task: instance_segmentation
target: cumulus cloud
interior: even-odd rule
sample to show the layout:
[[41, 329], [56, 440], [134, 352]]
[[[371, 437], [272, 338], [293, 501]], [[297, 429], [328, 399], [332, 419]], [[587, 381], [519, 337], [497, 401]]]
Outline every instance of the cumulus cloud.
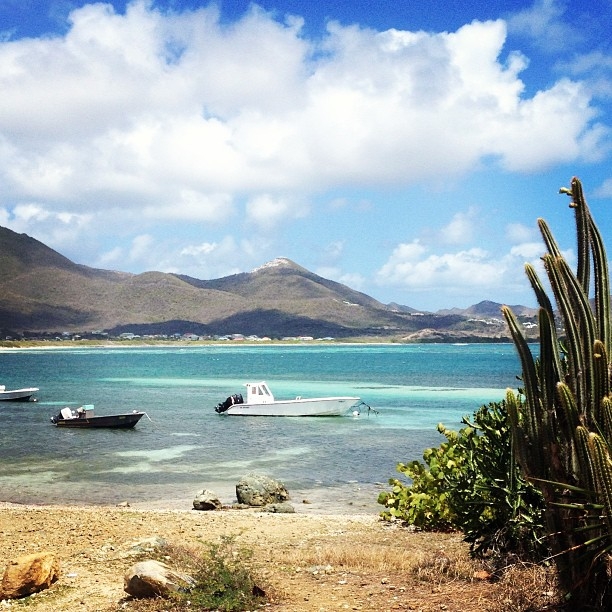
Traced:
[[343, 272], [340, 268], [332, 266], [322, 266], [316, 269], [315, 273], [324, 278], [330, 279], [350, 287], [351, 288], [359, 291], [363, 288], [366, 282], [366, 278], [362, 274], [358, 273]]
[[537, 232], [535, 228], [528, 227], [521, 223], [511, 223], [506, 226], [506, 236], [509, 241], [514, 244], [526, 242], [533, 240], [538, 236]]
[[[214, 5], [192, 10], [162, 12], [151, 2], [135, 0], [121, 14], [105, 3], [88, 4], [71, 12], [62, 34], [42, 38], [0, 39], [0, 223], [31, 234], [58, 249], [74, 242], [99, 246], [89, 260], [105, 264], [131, 262], [133, 268], [182, 271], [195, 276], [221, 276], [261, 264], [261, 257], [277, 255], [273, 241], [282, 226], [330, 211], [341, 216], [377, 206], [371, 190], [453, 183], [486, 166], [517, 173], [534, 173], [556, 164], [602, 157], [607, 129], [595, 123], [596, 111], [584, 82], [564, 77], [529, 95], [520, 77], [530, 63], [522, 53], [505, 50], [508, 28], [536, 35], [560, 21], [560, 8], [553, 0], [541, 0], [533, 9], [512, 19], [470, 23], [452, 32], [381, 31], [331, 22], [320, 38], [307, 38], [301, 18], [278, 19], [255, 5], [236, 23], [223, 24]], [[440, 254], [417, 240], [398, 245], [378, 273], [379, 283], [434, 289], [442, 280], [451, 286], [499, 284], [505, 265], [483, 249], [467, 248], [476, 235], [477, 208], [457, 215], [435, 235], [448, 251]], [[341, 273], [341, 242], [331, 243], [324, 262], [332, 278], [361, 283], [361, 278]], [[258, 230], [257, 240], [235, 238], [247, 228]], [[311, 206], [318, 196], [329, 203], [326, 210]], [[190, 235], [179, 240], [171, 237], [187, 227]], [[513, 244], [528, 243], [530, 239], [516, 237]]]
[[297, 202], [295, 198], [287, 197], [275, 197], [269, 194], [261, 194], [250, 199], [246, 204], [246, 215], [247, 221], [252, 221], [262, 228], [269, 229], [273, 228], [284, 219], [292, 217], [297, 218], [306, 216], [308, 212], [308, 207], [303, 203]]
[[605, 180], [598, 188], [596, 188], [594, 192], [597, 197], [608, 198], [612, 198], [612, 178], [610, 178]]
[[388, 260], [381, 268], [378, 273], [379, 282], [417, 290], [432, 289], [441, 285], [448, 289], [495, 285], [499, 283], [504, 271], [492, 258], [491, 254], [482, 249], [476, 248], [452, 253], [440, 254], [426, 253], [424, 246], [413, 243], [399, 245], [393, 252]]
[[472, 208], [467, 212], [459, 212], [454, 215], [450, 223], [440, 230], [439, 235], [442, 242], [446, 244], [459, 244], [471, 242], [473, 238], [475, 230], [475, 221], [477, 221], [477, 213], [476, 209]]
[[[476, 166], [484, 156], [494, 155], [509, 169], [541, 168], [559, 159], [559, 150], [567, 157], [580, 155], [591, 132], [588, 94], [578, 84], [564, 79], [531, 98], [523, 98], [519, 75], [527, 63], [515, 53], [506, 63], [499, 62], [506, 35], [504, 21], [468, 24], [454, 33], [381, 32], [332, 24], [321, 44], [303, 38], [298, 19], [283, 24], [256, 7], [230, 29], [221, 26], [215, 8], [165, 14], [140, 1], [130, 4], [125, 14], [116, 14], [110, 5], [92, 3], [72, 12], [66, 36], [0, 42], [0, 153], [5, 199], [40, 196], [78, 203], [85, 197], [98, 205], [111, 193], [139, 206], [143, 198], [162, 208], [179, 200], [180, 189], [202, 194], [247, 192], [254, 196], [275, 189], [321, 187], [346, 183], [412, 182], [443, 173], [459, 175]], [[562, 123], [564, 130], [549, 130]]]
[[565, 3], [558, 0], [536, 0], [534, 4], [516, 13], [509, 18], [509, 26], [512, 31], [528, 36], [542, 49], [548, 52], [556, 52], [571, 43], [579, 40], [580, 36], [578, 29], [563, 21], [562, 17], [565, 12]]

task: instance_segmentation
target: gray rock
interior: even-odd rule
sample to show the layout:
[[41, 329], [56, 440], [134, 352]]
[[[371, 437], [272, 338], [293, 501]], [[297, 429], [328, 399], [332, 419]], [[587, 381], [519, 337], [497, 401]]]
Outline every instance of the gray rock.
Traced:
[[136, 598], [150, 598], [168, 595], [172, 592], [188, 591], [194, 586], [195, 582], [191, 576], [174, 570], [165, 564], [154, 560], [135, 563], [126, 573], [124, 577], [124, 591]]
[[284, 502], [290, 498], [287, 490], [283, 484], [267, 476], [253, 473], [243, 476], [236, 486], [236, 495], [239, 504], [260, 507], [268, 504]]
[[129, 547], [127, 554], [130, 555], [141, 555], [144, 553], [151, 553], [164, 547], [167, 545], [167, 541], [163, 538], [158, 536], [152, 536], [150, 537], [133, 542]]
[[280, 503], [274, 503], [264, 506], [262, 510], [265, 512], [276, 513], [295, 513], [295, 509], [291, 503], [285, 502]]
[[222, 505], [217, 495], [213, 492], [209, 490], [205, 489], [198, 493], [193, 502], [193, 508], [197, 510], [206, 511], [216, 510], [221, 509]]

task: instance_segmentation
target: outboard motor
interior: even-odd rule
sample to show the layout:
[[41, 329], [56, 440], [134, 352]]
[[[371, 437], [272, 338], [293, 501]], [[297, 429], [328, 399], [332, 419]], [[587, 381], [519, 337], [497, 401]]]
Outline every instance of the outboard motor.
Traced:
[[232, 405], [236, 404], [240, 404], [244, 403], [243, 396], [240, 394], [235, 394], [228, 397], [225, 401], [220, 403], [215, 407], [215, 411], [220, 414], [226, 412]]

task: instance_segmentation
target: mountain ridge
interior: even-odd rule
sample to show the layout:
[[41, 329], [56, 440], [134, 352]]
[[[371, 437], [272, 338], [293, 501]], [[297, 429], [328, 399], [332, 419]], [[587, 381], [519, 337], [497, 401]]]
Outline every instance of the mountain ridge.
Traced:
[[441, 336], [449, 340], [470, 338], [495, 339], [508, 338], [504, 325], [497, 329], [484, 327], [477, 321], [468, 322], [469, 316], [488, 316], [495, 303], [484, 301], [463, 313], [452, 309], [435, 313], [423, 313], [409, 307], [395, 304], [386, 305], [365, 294], [340, 283], [317, 275], [287, 258], [279, 257], [251, 271], [211, 280], [198, 279], [187, 275], [150, 271], [138, 274], [93, 268], [75, 263], [34, 238], [0, 227], [0, 329], [5, 336], [13, 333], [48, 334], [63, 331], [78, 333], [101, 329], [113, 335], [133, 328], [143, 333], [185, 333], [189, 331], [201, 335], [219, 335], [235, 333], [275, 337], [302, 335], [343, 338], [397, 338], [409, 341], [434, 341]]

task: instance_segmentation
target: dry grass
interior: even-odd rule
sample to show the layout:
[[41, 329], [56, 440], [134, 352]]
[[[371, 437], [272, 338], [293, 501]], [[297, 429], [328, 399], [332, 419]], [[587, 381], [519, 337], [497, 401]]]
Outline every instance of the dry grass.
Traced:
[[518, 563], [505, 569], [496, 585], [496, 589], [499, 606], [495, 608], [490, 612], [520, 612], [550, 610], [561, 610], [562, 603], [558, 590], [558, 584], [554, 568], [531, 564]]
[[320, 566], [328, 566], [356, 572], [411, 574], [423, 580], [429, 580], [434, 577], [437, 582], [438, 578], [471, 580], [476, 572], [484, 570], [482, 564], [469, 558], [466, 554], [465, 546], [456, 537], [445, 540], [441, 547], [439, 533], [435, 538], [427, 537], [423, 534], [414, 533], [413, 537], [419, 542], [412, 546], [406, 546], [404, 541], [397, 545], [393, 545], [389, 538], [363, 543], [336, 541], [322, 544], [308, 545], [295, 549], [285, 556], [285, 560], [288, 565], [299, 567]]
[[239, 561], [253, 570], [253, 576], [269, 597], [264, 609], [270, 612], [316, 612], [343, 609], [377, 612], [389, 610], [421, 610], [425, 612], [523, 612], [555, 608], [555, 574], [550, 570], [517, 564], [491, 576], [486, 565], [469, 559], [469, 548], [460, 535], [416, 532], [367, 517], [285, 515], [245, 512], [200, 513], [177, 511], [143, 511], [114, 508], [68, 508], [8, 506], [0, 511], [0, 548], [8, 559], [39, 550], [54, 552], [62, 562], [62, 577], [51, 589], [14, 605], [15, 610], [25, 607], [34, 612], [180, 612], [179, 604], [165, 600], [139, 601], [128, 599], [123, 588], [123, 576], [143, 550], [134, 544], [160, 538], [170, 545], [162, 552], [145, 554], [162, 554], [170, 567], [189, 570], [193, 554], [199, 555], [209, 545], [235, 538], [236, 552], [245, 550], [253, 555], [239, 555]]

